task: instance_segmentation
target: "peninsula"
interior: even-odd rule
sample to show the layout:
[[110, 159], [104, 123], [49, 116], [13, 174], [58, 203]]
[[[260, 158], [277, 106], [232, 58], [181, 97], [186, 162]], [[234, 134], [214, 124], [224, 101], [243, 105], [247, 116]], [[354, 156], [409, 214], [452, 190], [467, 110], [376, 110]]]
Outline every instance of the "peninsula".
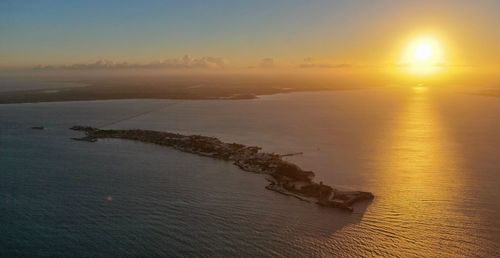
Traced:
[[269, 183], [266, 189], [297, 198], [301, 200], [327, 207], [332, 207], [352, 211], [352, 205], [358, 201], [374, 199], [374, 195], [370, 192], [354, 191], [340, 191], [322, 183], [312, 182], [315, 175], [312, 171], [305, 171], [296, 165], [282, 159], [283, 155], [261, 152], [261, 147], [249, 146], [236, 143], [225, 143], [216, 138], [197, 135], [185, 135], [174, 133], [145, 130], [104, 130], [91, 127], [79, 126], [72, 126], [72, 130], [81, 131], [86, 133], [85, 137], [72, 139], [82, 141], [95, 142], [99, 139], [111, 138], [131, 140], [171, 147], [177, 150], [232, 162], [242, 170], [265, 175]]

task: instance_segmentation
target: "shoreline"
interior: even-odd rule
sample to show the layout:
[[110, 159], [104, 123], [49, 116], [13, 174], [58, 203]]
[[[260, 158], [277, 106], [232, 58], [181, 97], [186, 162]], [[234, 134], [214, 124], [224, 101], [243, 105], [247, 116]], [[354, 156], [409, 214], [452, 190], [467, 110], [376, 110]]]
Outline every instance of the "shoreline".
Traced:
[[46, 103], [53, 102], [85, 101], [106, 100], [145, 99], [195, 100], [247, 100], [256, 99], [262, 96], [297, 92], [337, 91], [365, 89], [365, 87], [349, 86], [351, 87], [328, 85], [311, 85], [305, 82], [301, 84], [290, 82], [282, 82], [274, 84], [265, 84], [260, 86], [252, 84], [244, 85], [221, 83], [213, 83], [193, 88], [192, 84], [169, 82], [155, 84], [146, 82], [142, 83], [136, 82], [129, 83], [120, 81], [118, 82], [105, 82], [91, 83], [81, 87], [69, 87], [8, 91], [0, 92], [0, 104]]
[[263, 174], [269, 183], [265, 188], [272, 191], [304, 201], [326, 207], [337, 208], [353, 212], [352, 204], [362, 201], [374, 199], [374, 195], [370, 192], [356, 191], [341, 191], [321, 182], [317, 183], [313, 181], [315, 174], [311, 171], [305, 171], [296, 165], [282, 159], [283, 155], [272, 153], [261, 152], [261, 147], [249, 146], [236, 143], [225, 143], [216, 138], [198, 135], [184, 135], [175, 133], [145, 130], [103, 130], [91, 127], [79, 126], [72, 126], [70, 130], [85, 132], [85, 137], [71, 139], [79, 141], [95, 142], [101, 139], [111, 138], [137, 141], [170, 147], [180, 151], [221, 160], [232, 162], [242, 170], [248, 172]]

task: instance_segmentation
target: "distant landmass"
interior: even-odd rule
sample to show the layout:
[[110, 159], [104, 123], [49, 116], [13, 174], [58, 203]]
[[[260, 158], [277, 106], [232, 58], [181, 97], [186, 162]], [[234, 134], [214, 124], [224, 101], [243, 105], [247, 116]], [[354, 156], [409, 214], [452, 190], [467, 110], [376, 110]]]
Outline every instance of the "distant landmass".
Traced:
[[0, 92], [0, 104], [17, 103], [26, 103], [72, 101], [105, 100], [128, 99], [216, 99], [224, 100], [237, 99], [250, 99], [255, 98], [259, 95], [265, 95], [298, 91], [340, 90], [357, 88], [352, 86], [335, 86], [331, 83], [321, 83], [283, 79], [277, 80], [243, 80], [228, 78], [197, 77], [193, 78], [164, 78], [124, 77], [120, 78], [79, 81], [86, 86], [78, 87], [68, 87]]
[[486, 90], [481, 90], [475, 93], [472, 94], [476, 95], [486, 96], [493, 97], [500, 97], [500, 89], [484, 89]]

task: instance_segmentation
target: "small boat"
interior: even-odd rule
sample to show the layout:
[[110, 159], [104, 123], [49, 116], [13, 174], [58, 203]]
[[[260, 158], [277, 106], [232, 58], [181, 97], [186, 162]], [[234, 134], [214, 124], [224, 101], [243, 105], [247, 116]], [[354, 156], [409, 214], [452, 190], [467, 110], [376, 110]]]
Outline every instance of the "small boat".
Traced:
[[98, 140], [96, 138], [92, 137], [84, 137], [78, 138], [74, 137], [76, 138], [70, 138], [77, 141], [80, 141], [95, 142]]

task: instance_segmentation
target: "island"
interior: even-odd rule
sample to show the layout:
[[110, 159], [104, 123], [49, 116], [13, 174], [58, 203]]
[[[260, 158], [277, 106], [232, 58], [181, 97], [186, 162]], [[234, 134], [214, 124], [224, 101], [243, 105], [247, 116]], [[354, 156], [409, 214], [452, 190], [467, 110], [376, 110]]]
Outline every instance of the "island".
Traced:
[[176, 133], [134, 129], [130, 130], [109, 130], [83, 126], [74, 126], [69, 129], [85, 132], [85, 136], [80, 138], [73, 138], [74, 140], [91, 142], [95, 142], [99, 139], [113, 138], [130, 140], [170, 147], [180, 151], [232, 162], [242, 170], [265, 175], [269, 184], [266, 189], [282, 194], [294, 197], [301, 200], [327, 207], [339, 208], [344, 210], [353, 211], [352, 205], [357, 202], [365, 200], [371, 200], [375, 197], [371, 192], [355, 191], [341, 191], [321, 182], [317, 183], [313, 181], [315, 174], [311, 171], [305, 171], [296, 165], [283, 159], [284, 155], [262, 152], [260, 147], [246, 145], [235, 143], [226, 143], [216, 138], [198, 135], [184, 135]]

